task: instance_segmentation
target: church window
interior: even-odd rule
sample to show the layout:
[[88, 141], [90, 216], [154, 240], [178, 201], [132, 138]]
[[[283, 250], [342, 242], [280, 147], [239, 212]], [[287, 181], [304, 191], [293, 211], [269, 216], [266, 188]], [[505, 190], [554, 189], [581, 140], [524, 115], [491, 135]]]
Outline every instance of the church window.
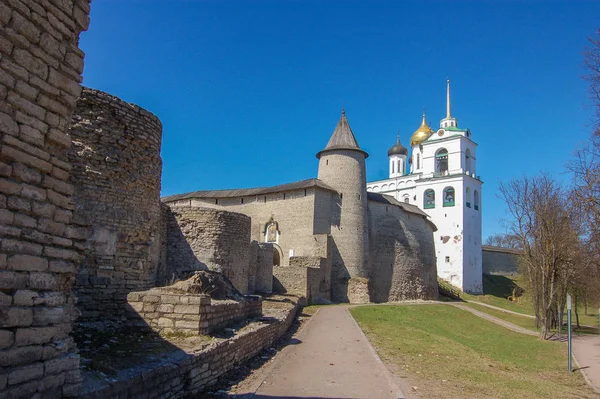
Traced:
[[474, 208], [475, 210], [479, 210], [479, 192], [476, 190], [474, 190]]
[[471, 192], [470, 187], [467, 187], [466, 190], [466, 207], [471, 208]]
[[435, 208], [435, 191], [431, 189], [429, 189], [425, 191], [424, 196], [424, 209], [430, 209]]
[[443, 191], [443, 206], [446, 207], [454, 206], [455, 204], [455, 191], [453, 187], [449, 186], [450, 187], [446, 187]]
[[447, 175], [448, 169], [448, 153], [447, 149], [443, 148], [441, 148], [436, 152], [435, 157], [435, 166], [436, 170], [435, 171], [437, 176], [442, 176]]
[[420, 169], [420, 154], [417, 154], [417, 170]]
[[395, 168], [395, 165], [393, 161], [392, 162], [392, 166], [391, 164], [392, 168], [392, 174], [395, 173], [394, 166]]
[[445, 262], [448, 263], [450, 262], [450, 257], [448, 256], [445, 257]]

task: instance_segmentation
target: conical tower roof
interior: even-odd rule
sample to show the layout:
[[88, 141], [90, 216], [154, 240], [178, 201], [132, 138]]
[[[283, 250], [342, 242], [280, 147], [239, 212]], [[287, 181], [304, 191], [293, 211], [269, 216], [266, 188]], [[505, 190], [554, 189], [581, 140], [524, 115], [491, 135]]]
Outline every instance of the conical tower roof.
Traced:
[[363, 153], [367, 159], [368, 154], [360, 148], [349, 124], [346, 118], [344, 109], [342, 110], [342, 114], [334, 131], [325, 149], [316, 154], [317, 158], [320, 158], [321, 154], [327, 151], [334, 150], [355, 150]]

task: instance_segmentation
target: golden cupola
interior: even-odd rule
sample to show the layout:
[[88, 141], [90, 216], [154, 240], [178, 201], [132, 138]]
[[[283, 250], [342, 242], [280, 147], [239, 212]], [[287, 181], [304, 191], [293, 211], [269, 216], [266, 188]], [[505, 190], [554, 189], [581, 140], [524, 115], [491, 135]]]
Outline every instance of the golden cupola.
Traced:
[[421, 143], [429, 138], [433, 132], [429, 126], [427, 125], [425, 112], [423, 114], [422, 119], [422, 123], [416, 131], [415, 131], [411, 137], [410, 142], [411, 147], [412, 147]]

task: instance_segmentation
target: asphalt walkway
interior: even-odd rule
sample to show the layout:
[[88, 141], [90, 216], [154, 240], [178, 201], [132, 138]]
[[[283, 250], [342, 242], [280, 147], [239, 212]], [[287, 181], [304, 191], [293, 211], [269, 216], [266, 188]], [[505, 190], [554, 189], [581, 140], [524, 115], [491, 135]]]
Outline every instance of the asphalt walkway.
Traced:
[[572, 343], [572, 350], [579, 367], [587, 381], [592, 386], [596, 392], [600, 393], [600, 336], [596, 335], [578, 335], [573, 338]]
[[394, 383], [390, 373], [383, 364], [355, 321], [348, 312], [348, 306], [328, 306], [320, 309], [307, 323], [300, 332], [280, 354], [258, 382], [255, 392], [248, 394], [243, 398], [262, 399], [334, 398], [341, 399], [392, 399], [403, 398], [402, 394]]

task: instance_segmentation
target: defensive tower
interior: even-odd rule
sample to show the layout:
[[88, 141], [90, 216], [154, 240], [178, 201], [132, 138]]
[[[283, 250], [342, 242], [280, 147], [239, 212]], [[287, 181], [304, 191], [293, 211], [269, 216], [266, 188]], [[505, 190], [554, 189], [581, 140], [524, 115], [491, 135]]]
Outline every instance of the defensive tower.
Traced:
[[[338, 302], [346, 302], [350, 300], [348, 290], [349, 280], [353, 278], [368, 278], [367, 261], [368, 243], [367, 202], [365, 160], [369, 155], [360, 148], [349, 125], [344, 110], [341, 117], [326, 147], [316, 155], [319, 160], [318, 179], [335, 189], [339, 194], [339, 201], [334, 202], [333, 216], [331, 230], [333, 240], [332, 267], [332, 300]], [[366, 281], [360, 279], [356, 281]]]

